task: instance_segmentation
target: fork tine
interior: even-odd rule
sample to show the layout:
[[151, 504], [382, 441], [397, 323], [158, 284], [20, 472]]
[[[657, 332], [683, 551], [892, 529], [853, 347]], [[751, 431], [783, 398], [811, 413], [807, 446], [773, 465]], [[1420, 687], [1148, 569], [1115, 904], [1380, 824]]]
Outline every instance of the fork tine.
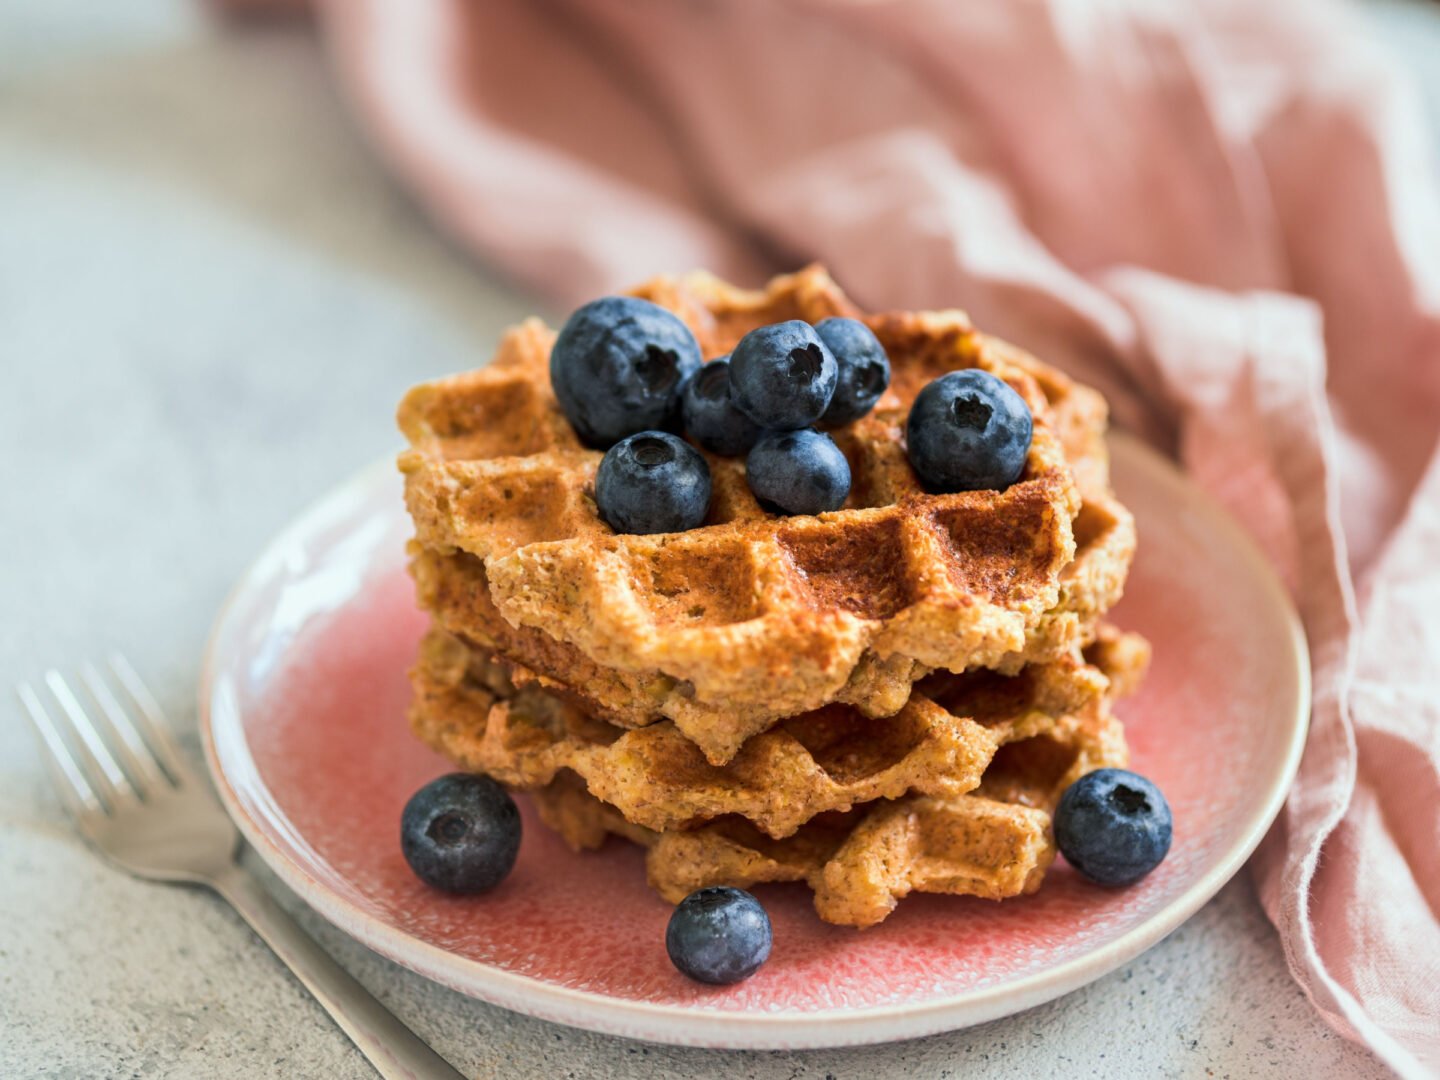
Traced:
[[112, 653], [108, 665], [139, 710], [137, 726], [162, 767], [176, 785], [185, 783], [189, 774], [170, 734], [160, 707], [127, 659], [121, 653]]
[[70, 722], [74, 735], [78, 737], [80, 761], [90, 766], [89, 775], [92, 786], [97, 788], [101, 797], [113, 811], [121, 802], [134, 797], [134, 788], [67, 683], [57, 670], [51, 669], [45, 673], [45, 682]]
[[112, 737], [110, 742], [125, 771], [142, 797], [148, 795], [156, 784], [170, 785], [169, 780], [128, 714], [93, 664], [86, 662], [81, 667], [81, 678], [105, 719]]
[[58, 732], [35, 691], [28, 683], [21, 683], [17, 688], [17, 693], [28, 715], [32, 727], [40, 743], [42, 751], [58, 792], [70, 813], [78, 819], [91, 814], [103, 813], [105, 808], [67, 745]]

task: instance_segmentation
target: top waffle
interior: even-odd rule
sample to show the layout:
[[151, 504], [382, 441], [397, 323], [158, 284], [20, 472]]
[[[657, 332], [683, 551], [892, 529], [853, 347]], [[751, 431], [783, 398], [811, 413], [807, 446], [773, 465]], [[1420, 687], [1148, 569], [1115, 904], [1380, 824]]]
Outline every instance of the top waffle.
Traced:
[[[656, 716], [699, 707], [773, 719], [816, 708], [844, 694], [858, 672], [902, 668], [906, 680], [936, 668], [954, 670], [1040, 659], [1031, 644], [1057, 635], [1045, 619], [1062, 601], [1062, 573], [1072, 563], [1081, 492], [1063, 446], [1087, 463], [1077, 479], [1089, 490], [1104, 491], [1103, 401], [1027, 356], [975, 332], [961, 313], [884, 314], [866, 319], [890, 354], [894, 381], [872, 414], [834, 433], [855, 479], [845, 509], [816, 517], [778, 517], [765, 513], [750, 494], [738, 461], [709, 457], [715, 492], [708, 525], [690, 532], [655, 536], [616, 535], [600, 520], [593, 502], [593, 477], [602, 454], [583, 447], [558, 408], [547, 377], [552, 333], [533, 319], [509, 333], [490, 367], [413, 389], [401, 406], [398, 420], [412, 447], [400, 459], [420, 545], [440, 555], [466, 553], [479, 561], [494, 607], [510, 626], [537, 630], [602, 668], [654, 680]], [[919, 389], [943, 372], [979, 366], [1007, 381], [1031, 405], [1036, 430], [1024, 474], [1009, 490], [925, 494], [908, 465], [901, 437], [908, 406]], [[741, 292], [704, 275], [651, 283], [637, 293], [673, 310], [691, 326], [707, 358], [724, 354], [750, 328], [777, 320], [858, 314], [822, 270], [777, 279], [763, 292]], [[719, 762], [735, 751], [720, 741], [706, 753]], [[1052, 646], [1056, 654], [1074, 646], [1073, 636]]]

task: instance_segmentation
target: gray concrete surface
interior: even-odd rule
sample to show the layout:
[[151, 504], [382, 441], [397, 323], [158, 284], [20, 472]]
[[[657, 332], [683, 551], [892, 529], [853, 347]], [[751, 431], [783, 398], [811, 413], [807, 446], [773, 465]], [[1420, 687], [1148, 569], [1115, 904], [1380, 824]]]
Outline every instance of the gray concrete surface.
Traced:
[[[152, 681], [192, 751], [197, 658], [210, 619], [231, 581], [275, 529], [338, 479], [396, 445], [388, 417], [403, 387], [424, 376], [481, 362], [501, 326], [534, 306], [448, 247], [374, 163], [332, 93], [315, 46], [301, 27], [222, 34], [181, 0], [133, 0], [125, 5], [0, 0], [0, 446], [0, 685], [122, 646]], [[135, 882], [95, 861], [74, 838], [47, 786], [17, 708], [0, 705], [0, 1077], [370, 1077], [366, 1064], [235, 916], [206, 894]], [[1322, 1025], [1287, 975], [1279, 946], [1243, 877], [1163, 944], [1117, 973], [1056, 1003], [975, 1029], [919, 1041], [837, 1052], [723, 1054], [646, 1045], [553, 1026], [462, 998], [367, 952], [303, 909], [297, 914], [349, 969], [461, 1069], [474, 1076], [620, 1077], [1081, 1076], [1381, 1076], [1383, 1069]], [[1440, 31], [1412, 5], [1384, 5], [1408, 21], [1396, 37], [1416, 56], [1416, 35]], [[300, 905], [268, 878], [292, 910]]]

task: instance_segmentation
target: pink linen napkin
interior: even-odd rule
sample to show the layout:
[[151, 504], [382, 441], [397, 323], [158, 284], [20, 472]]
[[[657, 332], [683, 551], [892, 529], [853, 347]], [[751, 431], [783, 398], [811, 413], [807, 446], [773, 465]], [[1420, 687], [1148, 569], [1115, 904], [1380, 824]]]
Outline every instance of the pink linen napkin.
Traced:
[[1345, 9], [1328, 0], [1206, 0], [1169, 6], [1125, 0], [774, 0], [490, 0], [317, 0], [339, 72], [378, 148], [443, 226], [535, 288], [571, 304], [659, 272], [705, 267], [743, 283], [818, 258], [867, 307], [966, 307], [981, 324], [1105, 390], [1118, 420], [1167, 448], [1253, 532], [1290, 584], [1309, 633], [1316, 688], [1311, 739], [1287, 807], [1251, 865], [1295, 976], [1328, 1022], [1408, 1076], [1440, 1070], [1440, 328], [1440, 190], [1416, 101]]

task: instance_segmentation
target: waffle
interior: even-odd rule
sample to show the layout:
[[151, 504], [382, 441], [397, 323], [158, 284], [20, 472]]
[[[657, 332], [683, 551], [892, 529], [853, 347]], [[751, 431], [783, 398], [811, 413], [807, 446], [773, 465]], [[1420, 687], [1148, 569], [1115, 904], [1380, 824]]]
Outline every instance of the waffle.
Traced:
[[[440, 625], [478, 649], [516, 658], [535, 681], [566, 694], [589, 713], [621, 727], [638, 729], [665, 715], [716, 764], [725, 764], [750, 736], [771, 726], [779, 710], [771, 703], [719, 705], [698, 701], [672, 678], [658, 673], [634, 673], [601, 666], [569, 643], [558, 641], [535, 627], [512, 627], [495, 608], [482, 559], [460, 552], [447, 555], [416, 545], [413, 550], [411, 567], [421, 605], [432, 613]], [[1119, 599], [1135, 546], [1135, 529], [1130, 513], [1110, 495], [1100, 495], [1085, 502], [1073, 525], [1078, 552], [1060, 575], [1060, 599], [1030, 633], [1025, 652], [1006, 655], [994, 665], [999, 671], [1014, 672], [1026, 661], [1060, 657], [1095, 639], [1099, 618]], [[853, 706], [868, 716], [881, 717], [895, 713], [909, 699], [913, 682], [930, 671], [907, 657], [880, 658], [872, 653], [863, 657], [844, 687], [832, 697], [835, 703]]]
[[1054, 857], [1049, 814], [1068, 784], [1093, 768], [1125, 765], [1128, 753], [1110, 702], [1136, 685], [1150, 657], [1146, 641], [1105, 624], [1080, 659], [1031, 666], [1016, 677], [987, 672], [933, 675], [917, 685], [912, 702], [890, 719], [839, 721], [836, 706], [787, 721], [752, 739], [729, 767], [715, 768], [668, 723], [624, 733], [573, 708], [554, 692], [515, 682], [513, 669], [476, 652], [439, 629], [427, 635], [415, 670], [412, 724], [420, 737], [465, 768], [486, 772], [511, 786], [530, 789], [543, 820], [576, 849], [599, 847], [611, 833], [647, 847], [647, 877], [671, 903], [706, 885], [804, 881], [811, 887], [822, 920], [861, 927], [877, 924], [911, 891], [1000, 899], [1034, 892]]
[[599, 847], [611, 833], [645, 846], [648, 883], [673, 904], [698, 888], [722, 884], [746, 888], [765, 882], [805, 882], [813, 890], [816, 912], [826, 922], [864, 928], [884, 921], [903, 897], [914, 891], [1002, 899], [1036, 892], [1055, 855], [1049, 817], [1055, 803], [1072, 780], [1096, 768], [1126, 765], [1128, 756], [1120, 723], [1104, 710], [1089, 721], [1007, 746], [996, 755], [976, 792], [949, 798], [914, 795], [817, 816], [788, 838], [773, 840], [742, 818], [723, 818], [691, 830], [656, 832], [631, 823], [615, 808], [590, 795], [577, 775], [566, 773], [532, 795], [542, 820], [576, 850]]
[[[715, 493], [706, 527], [664, 536], [615, 535], [599, 520], [591, 495], [599, 453], [582, 447], [554, 401], [546, 370], [553, 334], [533, 319], [506, 335], [495, 362], [485, 369], [415, 388], [402, 402], [398, 419], [412, 447], [401, 458], [409, 508], [418, 528], [413, 561], [422, 601], [452, 630], [563, 686], [584, 689], [590, 708], [617, 723], [636, 727], [667, 716], [718, 765], [732, 758], [748, 736], [783, 718], [842, 701], [877, 717], [902, 708], [913, 682], [932, 670], [1010, 669], [1070, 652], [1119, 593], [1134, 541], [1128, 515], [1108, 494], [1103, 444], [1104, 400], [1015, 349], [975, 332], [961, 313], [883, 314], [866, 319], [892, 357], [893, 383], [872, 414], [834, 433], [851, 464], [855, 483], [845, 509], [817, 517], [776, 518], [759, 509], [738, 461], [709, 457]], [[931, 495], [920, 490], [900, 443], [907, 406], [921, 387], [945, 371], [973, 365], [993, 371], [1025, 397], [1035, 416], [1035, 435], [1023, 477], [1007, 490]], [[776, 280], [763, 292], [738, 291], [705, 275], [653, 282], [637, 292], [672, 309], [691, 325], [707, 357], [722, 354], [748, 329], [770, 321], [858, 314], [823, 272], [815, 268]], [[1075, 560], [1076, 532], [1089, 530], [1091, 559]], [[1087, 525], [1081, 491], [1101, 529]]]
[[[903, 708], [887, 718], [870, 719], [851, 707], [835, 705], [785, 720], [749, 740], [728, 766], [716, 767], [669, 721], [623, 733], [533, 682], [514, 687], [514, 668], [493, 661], [442, 630], [432, 630], [422, 644], [420, 661], [412, 671], [411, 727], [422, 740], [468, 771], [483, 772], [514, 788], [532, 790], [549, 785], [564, 768], [579, 776], [594, 796], [618, 809], [628, 821], [656, 831], [679, 829], [726, 815], [744, 818], [769, 837], [786, 838], [817, 815], [913, 793], [950, 799], [975, 789], [1000, 748], [1042, 735], [1063, 740], [1103, 709], [1110, 679], [1076, 654], [1007, 676], [981, 670], [961, 675], [943, 673], [922, 681]], [[1107, 629], [1112, 661], [1138, 670], [1147, 660], [1144, 646]]]

